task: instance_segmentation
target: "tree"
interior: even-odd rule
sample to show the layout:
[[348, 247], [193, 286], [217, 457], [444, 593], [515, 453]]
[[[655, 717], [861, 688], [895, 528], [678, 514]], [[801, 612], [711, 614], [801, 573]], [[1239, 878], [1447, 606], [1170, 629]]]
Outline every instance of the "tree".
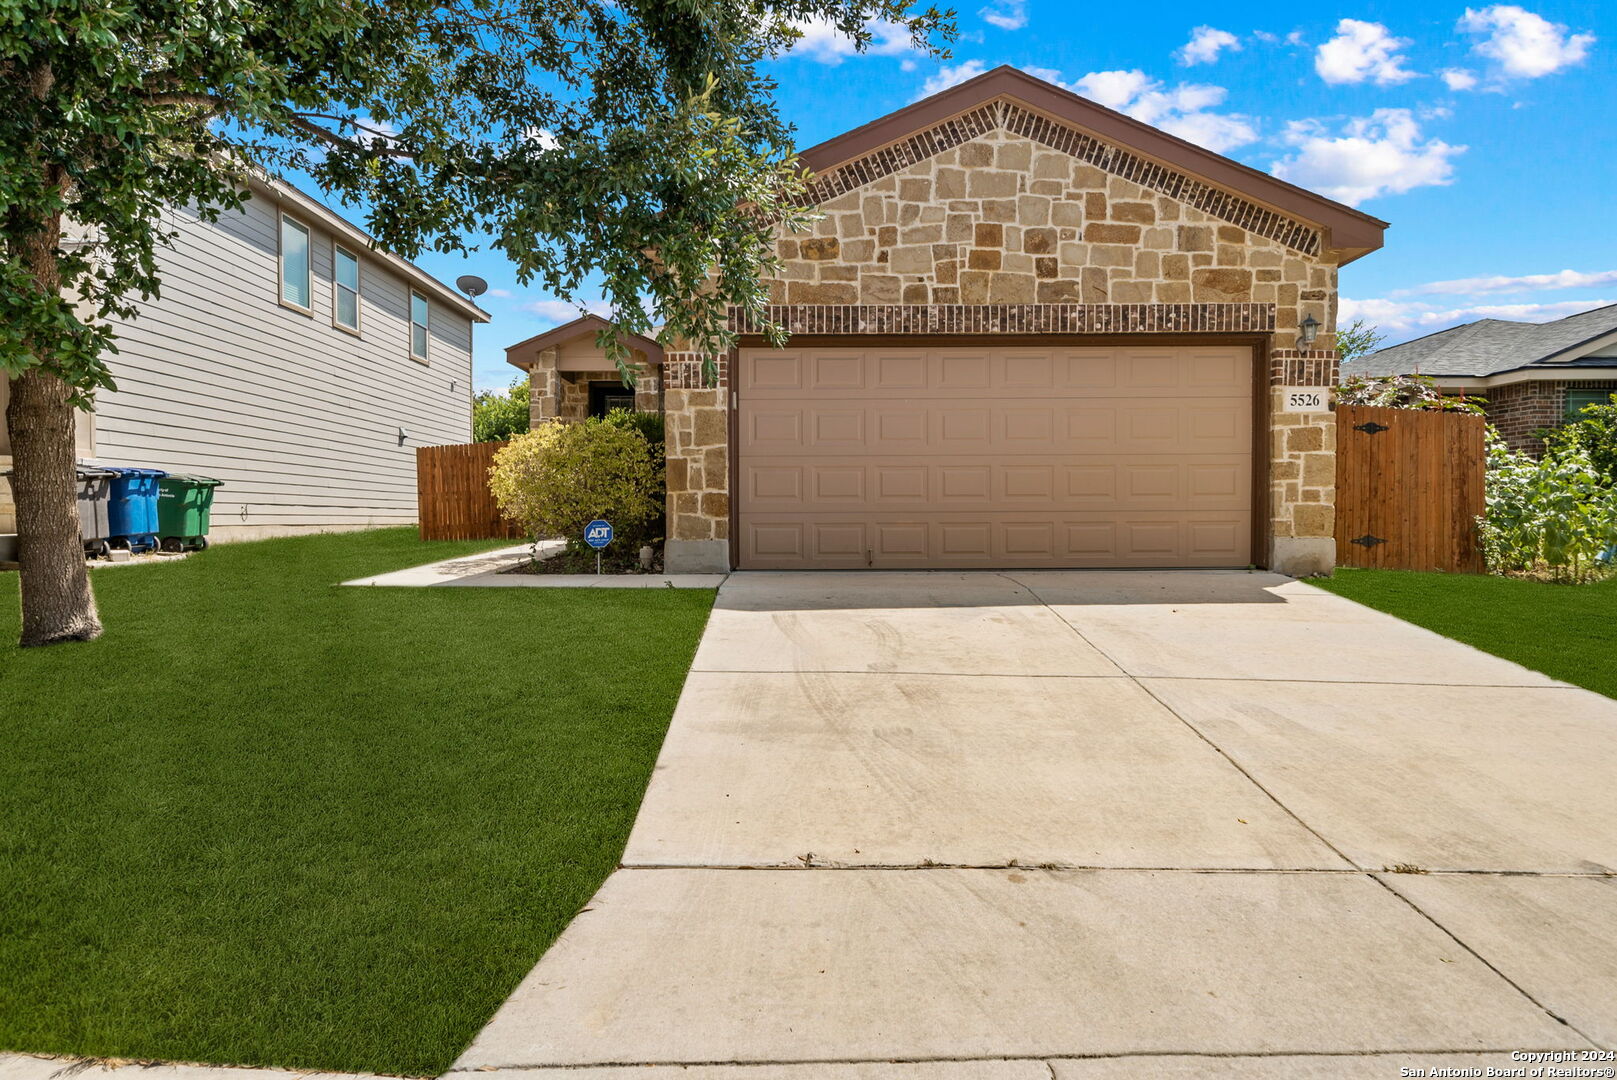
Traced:
[[1368, 325], [1363, 318], [1356, 318], [1347, 328], [1338, 327], [1336, 334], [1336, 347], [1341, 363], [1346, 363], [1377, 350], [1385, 337], [1377, 327]]
[[473, 439], [477, 442], [502, 441], [529, 430], [530, 418], [530, 387], [526, 378], [516, 378], [506, 391], [481, 391], [474, 395], [472, 421]]
[[[103, 356], [113, 348], [113, 319], [134, 317], [136, 298], [159, 291], [156, 251], [173, 237], [160, 217], [165, 207], [192, 203], [207, 221], [240, 206], [249, 171], [300, 169], [348, 202], [363, 206], [379, 246], [411, 258], [424, 249], [453, 252], [483, 241], [512, 259], [519, 279], [573, 300], [588, 273], [599, 273], [621, 332], [648, 334], [655, 322], [709, 355], [732, 344], [723, 319], [730, 304], [763, 315], [762, 276], [772, 265], [771, 227], [803, 225], [805, 185], [761, 64], [798, 40], [807, 21], [831, 25], [864, 48], [874, 19], [896, 23], [925, 51], [952, 37], [951, 12], [911, 12], [908, 0], [110, 0], [0, 0], [0, 178], [7, 258], [0, 274], [0, 362], [12, 384], [7, 420], [13, 446], [25, 646], [93, 637], [101, 631], [78, 543], [72, 478], [74, 409], [113, 385]], [[609, 333], [604, 341], [623, 365], [626, 352]]]

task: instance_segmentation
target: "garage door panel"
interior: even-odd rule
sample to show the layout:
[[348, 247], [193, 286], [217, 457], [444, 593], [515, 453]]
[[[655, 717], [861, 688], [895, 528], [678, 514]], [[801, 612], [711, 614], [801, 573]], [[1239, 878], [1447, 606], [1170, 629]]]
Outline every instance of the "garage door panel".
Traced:
[[1249, 565], [1249, 518], [1245, 513], [1164, 511], [1134, 513], [1122, 517], [1068, 513], [1057, 516], [945, 514], [884, 520], [750, 521], [743, 531], [751, 569], [876, 568], [1004, 568], [1073, 565], [1100, 568], [1167, 567], [1235, 567]]
[[1013, 348], [1005, 349], [810, 349], [789, 356], [748, 350], [737, 367], [740, 394], [738, 513], [742, 566], [760, 568], [883, 566], [1241, 566], [1251, 563], [1252, 467], [1252, 355], [1237, 347]]

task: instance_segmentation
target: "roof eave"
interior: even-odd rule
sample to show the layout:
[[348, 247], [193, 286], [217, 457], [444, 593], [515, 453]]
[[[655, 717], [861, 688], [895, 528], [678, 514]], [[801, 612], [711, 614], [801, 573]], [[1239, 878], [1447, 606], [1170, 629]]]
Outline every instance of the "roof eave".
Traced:
[[522, 359], [512, 355], [520, 351], [538, 351], [574, 340], [592, 330], [613, 329], [631, 347], [646, 353], [648, 360], [660, 364], [663, 358], [663, 348], [657, 341], [639, 335], [622, 333], [604, 318], [591, 314], [586, 314], [507, 347], [507, 363], [527, 371], [533, 362], [531, 358]]

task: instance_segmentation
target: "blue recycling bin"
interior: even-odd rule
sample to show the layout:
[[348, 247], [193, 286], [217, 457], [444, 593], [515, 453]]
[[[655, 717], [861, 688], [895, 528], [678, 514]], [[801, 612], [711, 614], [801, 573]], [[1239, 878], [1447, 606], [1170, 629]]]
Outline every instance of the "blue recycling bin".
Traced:
[[111, 496], [108, 508], [108, 539], [115, 546], [127, 547], [133, 552], [156, 550], [158, 525], [157, 504], [160, 479], [167, 475], [164, 470], [136, 467], [104, 466], [113, 475], [111, 481]]

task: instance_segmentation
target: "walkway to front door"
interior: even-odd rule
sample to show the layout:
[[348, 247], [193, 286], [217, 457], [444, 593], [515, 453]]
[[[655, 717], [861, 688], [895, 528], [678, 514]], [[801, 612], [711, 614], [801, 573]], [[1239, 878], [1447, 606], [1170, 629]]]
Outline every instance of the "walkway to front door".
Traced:
[[1510, 1066], [1510, 1051], [1617, 1047], [1617, 705], [1303, 584], [1265, 573], [735, 573], [721, 591], [623, 863], [459, 1061], [457, 1071], [525, 1070], [525, 1076], [723, 1080], [1397, 1076], [1400, 1066]]

